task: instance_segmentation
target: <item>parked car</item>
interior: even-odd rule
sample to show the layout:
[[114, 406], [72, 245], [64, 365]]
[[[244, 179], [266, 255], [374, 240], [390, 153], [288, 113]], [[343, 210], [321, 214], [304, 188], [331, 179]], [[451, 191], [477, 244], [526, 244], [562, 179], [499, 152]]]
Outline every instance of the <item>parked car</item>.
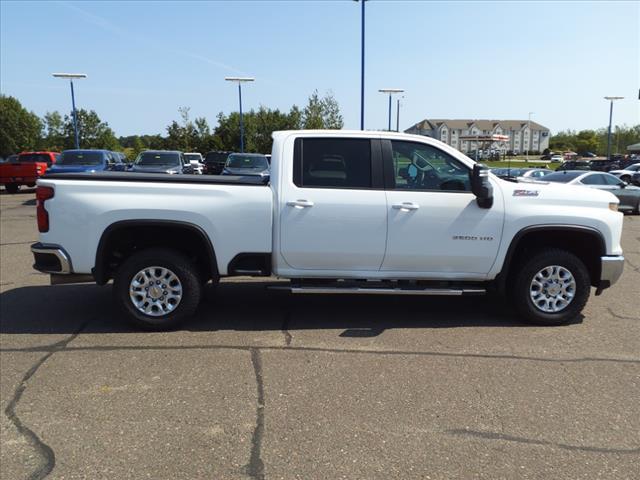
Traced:
[[127, 165], [122, 162], [119, 156], [114, 152], [106, 150], [80, 150], [67, 150], [63, 151], [58, 161], [48, 171], [48, 173], [94, 172], [111, 170], [112, 171], [124, 171]]
[[582, 157], [587, 158], [594, 158], [598, 156], [594, 153], [590, 152], [585, 152], [581, 154]]
[[561, 154], [554, 154], [550, 156], [550, 159], [551, 163], [558, 163], [563, 162], [564, 158]]
[[201, 154], [196, 152], [188, 152], [184, 154], [184, 158], [185, 156], [186, 161], [190, 163], [193, 169], [193, 174], [203, 174], [204, 167], [203, 158]]
[[270, 173], [270, 166], [264, 154], [248, 154], [234, 153], [229, 156], [222, 172], [222, 175], [258, 176], [264, 179], [269, 179]]
[[564, 161], [561, 165], [557, 167], [555, 171], [578, 170], [590, 170], [590, 162], [582, 160], [571, 160], [569, 161]]
[[554, 173], [545, 177], [544, 182], [565, 183], [571, 185], [578, 185], [607, 191], [614, 194], [620, 201], [618, 208], [621, 212], [627, 212], [636, 214], [640, 214], [640, 187], [629, 185], [614, 175], [607, 173], [595, 171], [588, 172], [580, 171], [563, 171]]
[[217, 175], [221, 174], [224, 167], [226, 163], [228, 156], [233, 152], [225, 151], [211, 151], [206, 154], [204, 161], [204, 166], [203, 173], [208, 174], [213, 174]]
[[611, 170], [608, 172], [616, 176], [627, 183], [631, 183], [634, 173], [640, 172], [640, 163], [636, 163], [629, 166], [624, 169], [618, 170]]
[[37, 179], [43, 175], [48, 168], [56, 162], [60, 155], [59, 153], [42, 151], [43, 152], [22, 152], [14, 159], [0, 165], [0, 184], [4, 185], [8, 193], [17, 193], [22, 185], [26, 185], [30, 187], [35, 186]]
[[152, 173], [183, 174], [188, 173], [193, 173], [193, 167], [186, 160], [182, 152], [176, 151], [166, 151], [162, 150], [154, 151], [149, 150], [140, 153], [130, 169], [131, 172]]
[[500, 178], [508, 180], [514, 180], [518, 178], [540, 179], [553, 172], [552, 170], [541, 168], [507, 168], [501, 167], [491, 169], [491, 172]]
[[127, 164], [128, 162], [128, 160], [126, 156], [123, 152], [113, 152], [120, 160], [122, 163]]
[[596, 171], [609, 172], [610, 170], [619, 169], [620, 165], [618, 161], [613, 159], [594, 159], [589, 162], [591, 170]]
[[552, 326], [569, 322], [581, 313], [594, 286], [597, 295], [619, 280], [625, 261], [620, 244], [623, 222], [616, 197], [608, 192], [548, 183], [518, 184], [500, 180], [481, 165], [434, 139], [392, 132], [302, 130], [273, 132], [272, 168], [277, 173], [270, 184], [263, 184], [258, 177], [141, 175], [133, 182], [127, 173], [59, 174], [38, 182], [38, 223], [40, 242], [32, 246], [36, 270], [54, 275], [51, 281], [113, 283], [115, 304], [131, 320], [143, 328], [159, 330], [174, 327], [196, 313], [205, 282], [236, 275], [275, 276], [292, 280], [277, 286], [298, 294], [482, 295], [491, 290], [509, 296], [523, 320]]

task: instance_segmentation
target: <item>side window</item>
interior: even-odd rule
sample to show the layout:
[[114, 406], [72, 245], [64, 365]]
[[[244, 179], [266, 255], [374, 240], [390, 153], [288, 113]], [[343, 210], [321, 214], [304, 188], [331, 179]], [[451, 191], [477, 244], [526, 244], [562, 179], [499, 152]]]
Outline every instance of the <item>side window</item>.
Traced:
[[608, 175], [603, 175], [607, 185], [616, 186], [620, 184], [621, 180], [613, 175], [607, 174]]
[[607, 184], [606, 180], [603, 175], [599, 174], [593, 174], [595, 175], [590, 175], [584, 178], [580, 181], [582, 184], [589, 185], [605, 185]]
[[469, 175], [469, 169], [461, 162], [438, 149], [429, 145], [403, 141], [391, 141], [395, 182], [395, 190], [427, 190], [450, 191], [471, 191]]
[[115, 162], [114, 154], [111, 152], [107, 152], [106, 157], [107, 163], [110, 165], [114, 164]]
[[299, 138], [295, 140], [294, 153], [294, 184], [299, 187], [324, 188], [355, 188], [364, 189], [372, 187], [371, 141], [367, 139], [333, 138]]

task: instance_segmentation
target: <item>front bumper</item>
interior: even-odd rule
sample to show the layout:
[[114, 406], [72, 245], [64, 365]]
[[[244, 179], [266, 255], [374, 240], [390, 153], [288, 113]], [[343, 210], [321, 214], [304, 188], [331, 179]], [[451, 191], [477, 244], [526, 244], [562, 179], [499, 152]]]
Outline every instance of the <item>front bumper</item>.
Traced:
[[605, 289], [610, 287], [618, 281], [623, 272], [624, 266], [624, 258], [621, 254], [620, 256], [605, 256], [601, 257], [601, 272], [600, 279], [597, 286], [596, 295], [598, 295]]

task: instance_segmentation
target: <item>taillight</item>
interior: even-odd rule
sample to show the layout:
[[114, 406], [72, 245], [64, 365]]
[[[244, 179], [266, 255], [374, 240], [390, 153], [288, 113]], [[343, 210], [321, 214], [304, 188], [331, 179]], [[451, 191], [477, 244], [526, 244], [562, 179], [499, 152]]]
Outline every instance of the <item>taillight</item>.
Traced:
[[37, 220], [38, 228], [39, 232], [49, 232], [49, 218], [48, 213], [45, 208], [45, 201], [54, 197], [54, 190], [52, 187], [38, 186], [36, 190], [37, 210]]

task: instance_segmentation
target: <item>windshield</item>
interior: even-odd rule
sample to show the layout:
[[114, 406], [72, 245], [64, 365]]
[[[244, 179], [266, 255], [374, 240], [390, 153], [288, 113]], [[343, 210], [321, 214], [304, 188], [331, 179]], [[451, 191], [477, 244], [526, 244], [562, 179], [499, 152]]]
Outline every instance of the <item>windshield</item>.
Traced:
[[224, 152], [210, 152], [206, 154], [205, 162], [226, 162], [227, 158], [228, 158], [229, 154]]
[[18, 161], [22, 163], [36, 163], [34, 162], [48, 163], [51, 161], [49, 155], [45, 154], [23, 154], [18, 156]]
[[187, 162], [196, 161], [200, 162], [202, 159], [201, 155], [199, 154], [184, 154], [184, 156]]
[[60, 165], [98, 165], [102, 164], [104, 156], [103, 152], [86, 152], [64, 151], [60, 159], [57, 163]]
[[163, 165], [164, 166], [178, 166], [181, 164], [180, 159], [180, 154], [173, 152], [144, 152], [140, 154], [135, 163], [136, 165], [147, 166]]
[[544, 177], [544, 181], [554, 182], [559, 183], [567, 183], [573, 180], [582, 175], [584, 175], [584, 170], [579, 172], [558, 172], [549, 174]]
[[235, 155], [230, 155], [227, 163], [227, 167], [232, 168], [261, 168], [265, 169], [268, 168], [268, 162], [264, 156]]

